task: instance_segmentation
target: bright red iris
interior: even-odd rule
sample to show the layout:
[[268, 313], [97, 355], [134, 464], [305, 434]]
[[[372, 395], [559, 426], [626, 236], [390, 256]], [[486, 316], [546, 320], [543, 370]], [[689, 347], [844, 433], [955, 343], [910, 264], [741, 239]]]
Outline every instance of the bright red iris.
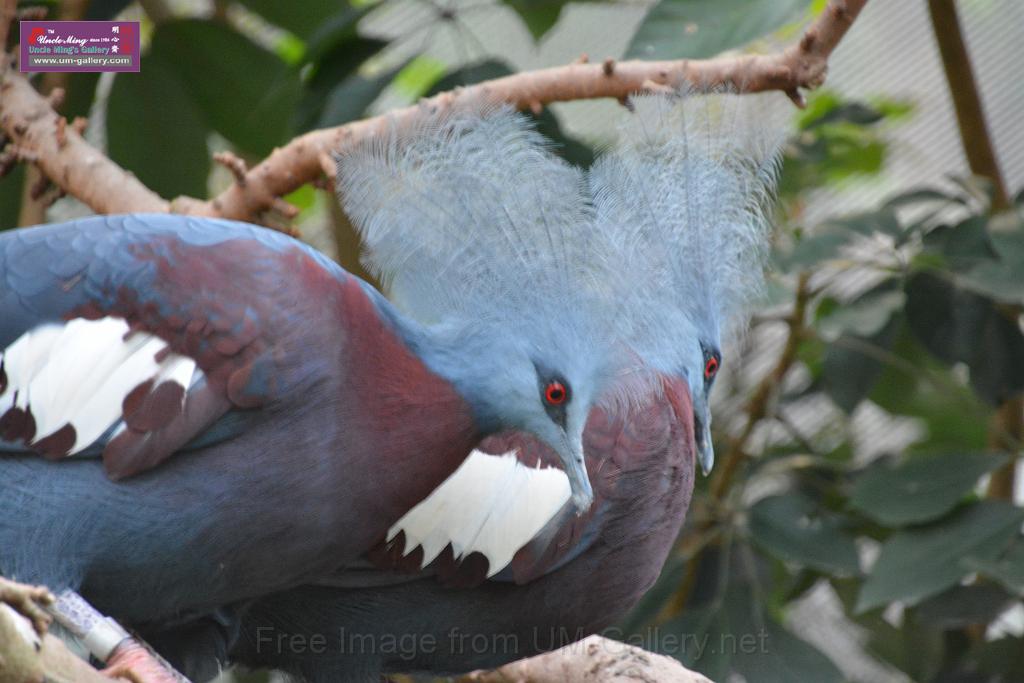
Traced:
[[718, 358], [712, 357], [707, 360], [704, 372], [705, 379], [711, 379], [717, 372], [719, 367], [719, 363]]
[[564, 403], [567, 398], [567, 392], [563, 384], [554, 380], [546, 386], [545, 393], [545, 397], [548, 403], [554, 405], [558, 405]]

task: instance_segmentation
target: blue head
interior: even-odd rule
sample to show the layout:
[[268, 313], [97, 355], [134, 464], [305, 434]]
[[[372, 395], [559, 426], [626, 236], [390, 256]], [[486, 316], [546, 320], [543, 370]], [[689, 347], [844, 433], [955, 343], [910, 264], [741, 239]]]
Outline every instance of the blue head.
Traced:
[[690, 388], [694, 411], [694, 428], [699, 460], [706, 474], [715, 463], [711, 435], [710, 393], [722, 362], [721, 341], [723, 334], [744, 326], [746, 303], [760, 290], [769, 232], [764, 213], [774, 188], [785, 118], [781, 100], [770, 95], [704, 94], [681, 93], [676, 96], [650, 96], [634, 98], [635, 113], [620, 127], [620, 143], [593, 166], [589, 178], [595, 213], [594, 234], [630, 274], [628, 344], [656, 371], [685, 378]]
[[440, 115], [427, 115], [401, 128], [396, 125], [369, 144], [340, 156], [338, 166], [339, 192], [346, 210], [364, 238], [366, 262], [400, 310], [423, 325], [423, 342], [416, 352], [467, 399], [485, 430], [515, 429], [533, 433], [559, 454], [571, 482], [575, 504], [581, 511], [589, 506], [593, 495], [584, 462], [582, 435], [587, 418], [598, 396], [604, 398], [635, 363], [635, 356], [623, 352], [622, 337], [609, 313], [610, 293], [621, 289], [617, 268], [609, 268], [603, 253], [590, 248], [587, 235], [593, 216], [583, 173], [556, 158], [525, 118], [505, 109], [476, 107]]
[[426, 326], [431, 343], [422, 345], [421, 357], [465, 396], [488, 429], [515, 428], [535, 434], [561, 456], [581, 511], [593, 497], [583, 458], [582, 432], [594, 403], [617, 403], [660, 386], [657, 375], [682, 376], [690, 386], [699, 459], [706, 472], [713, 464], [708, 396], [721, 362], [721, 331], [760, 282], [767, 232], [760, 207], [773, 185], [778, 135], [756, 117], [760, 103], [725, 97], [642, 98], [622, 131], [622, 143], [585, 173], [558, 160], [524, 118], [506, 109], [470, 107], [440, 115], [427, 115], [392, 129], [339, 159], [339, 190], [347, 212], [364, 236], [367, 262], [401, 310]]

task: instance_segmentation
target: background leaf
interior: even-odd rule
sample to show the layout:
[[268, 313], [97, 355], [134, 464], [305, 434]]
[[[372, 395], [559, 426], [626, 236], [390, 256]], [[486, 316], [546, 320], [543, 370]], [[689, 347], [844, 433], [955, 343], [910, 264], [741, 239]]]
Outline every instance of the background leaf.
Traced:
[[653, 59], [705, 58], [716, 55], [726, 50], [742, 46], [790, 22], [800, 19], [811, 3], [807, 0], [661, 0], [650, 9], [633, 38], [626, 56]]
[[299, 76], [276, 55], [263, 49], [229, 27], [210, 21], [186, 19], [159, 24], [153, 38], [149, 54], [175, 71], [210, 126], [246, 152], [262, 156], [289, 138], [291, 113], [300, 92]]
[[1001, 502], [984, 501], [968, 506], [948, 519], [927, 526], [897, 532], [883, 544], [881, 552], [861, 590], [857, 604], [857, 611], [865, 611], [898, 600], [912, 605], [955, 584], [971, 571], [967, 558], [972, 562], [995, 559], [1014, 535], [1024, 519], [1024, 510]]
[[147, 186], [165, 198], [173, 198], [180, 195], [206, 197], [211, 156], [207, 144], [209, 132], [201, 113], [182, 83], [177, 71], [158, 56], [144, 54], [141, 67], [145, 75], [126, 73], [116, 75], [107, 105], [107, 132], [108, 152], [112, 159], [134, 173]]
[[859, 559], [853, 537], [847, 534], [840, 519], [832, 515], [821, 514], [810, 500], [800, 494], [790, 493], [785, 495], [771, 496], [760, 501], [751, 508], [749, 526], [752, 539], [765, 550], [782, 559], [799, 563], [826, 572], [834, 572], [842, 574], [855, 574], [859, 572]]
[[935, 520], [953, 509], [975, 485], [980, 477], [1005, 463], [1005, 457], [988, 453], [949, 453], [912, 457], [894, 466], [877, 462], [858, 478], [849, 500], [852, 506], [880, 523], [892, 526], [901, 526]]

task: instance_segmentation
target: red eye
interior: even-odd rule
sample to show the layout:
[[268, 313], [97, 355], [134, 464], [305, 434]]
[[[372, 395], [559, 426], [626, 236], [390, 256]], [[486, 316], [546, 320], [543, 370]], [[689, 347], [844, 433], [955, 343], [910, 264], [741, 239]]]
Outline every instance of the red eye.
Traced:
[[568, 394], [564, 385], [557, 381], [552, 381], [545, 387], [545, 398], [550, 405], [560, 405], [566, 401]]
[[715, 357], [710, 357], [706, 362], [704, 373], [705, 379], [710, 380], [717, 372], [719, 368], [719, 360]]

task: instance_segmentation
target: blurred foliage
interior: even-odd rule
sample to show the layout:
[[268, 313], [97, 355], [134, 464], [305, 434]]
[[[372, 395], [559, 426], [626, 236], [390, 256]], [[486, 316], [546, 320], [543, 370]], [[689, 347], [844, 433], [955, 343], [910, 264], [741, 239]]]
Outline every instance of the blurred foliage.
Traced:
[[[735, 443], [735, 431], [715, 434], [721, 459], [739, 463], [717, 496], [700, 477], [686, 528], [658, 583], [620, 627], [718, 681], [844, 681], [837, 664], [802, 637], [792, 611], [814, 589], [827, 588], [867, 653], [919, 682], [1024, 680], [1024, 640], [991, 626], [1024, 596], [1024, 511], [981, 494], [980, 482], [1010, 458], [989, 450], [994, 409], [1024, 390], [1024, 249], [1023, 192], [1011, 212], [992, 213], [990, 187], [971, 177], [900, 194], [869, 210], [812, 223], [806, 218], [812, 198], [883, 174], [890, 130], [915, 113], [906, 103], [883, 100], [853, 102], [827, 90], [815, 93], [796, 118], [796, 130], [784, 158], [772, 298], [781, 314], [756, 319], [749, 338], [758, 339], [762, 326], [780, 325], [799, 294], [808, 301], [805, 317], [787, 322], [799, 342], [777, 397], [749, 415], [757, 433], [772, 434], [767, 444]], [[360, 20], [398, 0], [304, 1], [301, 11], [275, 0], [237, 0], [218, 4], [258, 19], [259, 29], [231, 12], [144, 25], [147, 39], [141, 74], [117, 74], [106, 102], [105, 136], [111, 156], [164, 196], [210, 193], [210, 148], [226, 146], [253, 160], [304, 131], [360, 119], [388, 88], [409, 99], [507, 74], [511, 67], [493, 57], [449, 65], [423, 54], [388, 55], [395, 43], [359, 32]], [[629, 54], [647, 58], [703, 57], [738, 48], [778, 30], [790, 38], [797, 24], [825, 6], [821, 0], [662, 0], [652, 4], [630, 43]], [[905, 447], [873, 459], [862, 454], [862, 419], [868, 410], [915, 424], [918, 436]], [[538, 42], [565, 16], [566, 0], [493, 0], [517, 16]], [[546, 109], [535, 118], [563, 156], [583, 166], [593, 161], [593, 149], [565, 135], [555, 114]], [[101, 90], [93, 74], [76, 74], [66, 79], [65, 115], [86, 115]], [[16, 224], [24, 172], [22, 167], [0, 181], [0, 225]], [[445, 0], [422, 0], [435, 20], [423, 32], [458, 24], [460, 7]], [[108, 19], [127, 7], [127, 0], [91, 0], [85, 18]], [[811, 401], [829, 416], [810, 432], [790, 419]], [[310, 187], [288, 198], [305, 208], [317, 205]], [[743, 384], [734, 403], [743, 404], [753, 389]], [[737, 424], [719, 415], [717, 428]]]
[[[1020, 637], [992, 626], [1024, 597], [1024, 509], [985, 497], [981, 482], [1008, 461], [1008, 455], [988, 451], [995, 408], [1024, 392], [1024, 220], [1019, 202], [1008, 211], [993, 212], [991, 188], [981, 179], [950, 178], [946, 187], [916, 189], [890, 198], [876, 208], [807, 225], [806, 210], [810, 196], [876, 176], [884, 170], [888, 129], [914, 114], [903, 102], [847, 102], [834, 92], [822, 91], [800, 115], [783, 163], [774, 299], [793, 302], [801, 273], [809, 285], [807, 318], [787, 324], [800, 338], [795, 360], [775, 402], [756, 421], [775, 435], [765, 448], [733, 443], [725, 434], [716, 434], [720, 453], [743, 459], [738, 473], [720, 498], [700, 483], [677, 557], [696, 577], [669, 571], [624, 626], [633, 634], [680, 628], [718, 638], [724, 619], [734, 632], [779, 635], [793, 606], [815, 587], [830, 586], [867, 653], [918, 681], [1021, 681]], [[843, 680], [817, 658], [790, 652], [794, 642], [808, 652], [814, 648], [790, 634], [767, 650], [751, 676], [740, 662], [685, 655], [684, 660], [713, 677], [738, 672], [751, 681]], [[873, 459], [858, 455], [860, 422], [869, 406], [893, 419], [911, 419], [921, 431], [904, 449]], [[828, 401], [832, 415], [816, 432], [801, 433], [790, 418], [812, 399]], [[787, 652], [785, 671], [774, 672], [773, 646]], [[711, 540], [694, 552], [692, 540], [697, 530]], [[778, 317], [768, 316], [750, 332], [755, 339], [760, 325], [778, 325]]]

